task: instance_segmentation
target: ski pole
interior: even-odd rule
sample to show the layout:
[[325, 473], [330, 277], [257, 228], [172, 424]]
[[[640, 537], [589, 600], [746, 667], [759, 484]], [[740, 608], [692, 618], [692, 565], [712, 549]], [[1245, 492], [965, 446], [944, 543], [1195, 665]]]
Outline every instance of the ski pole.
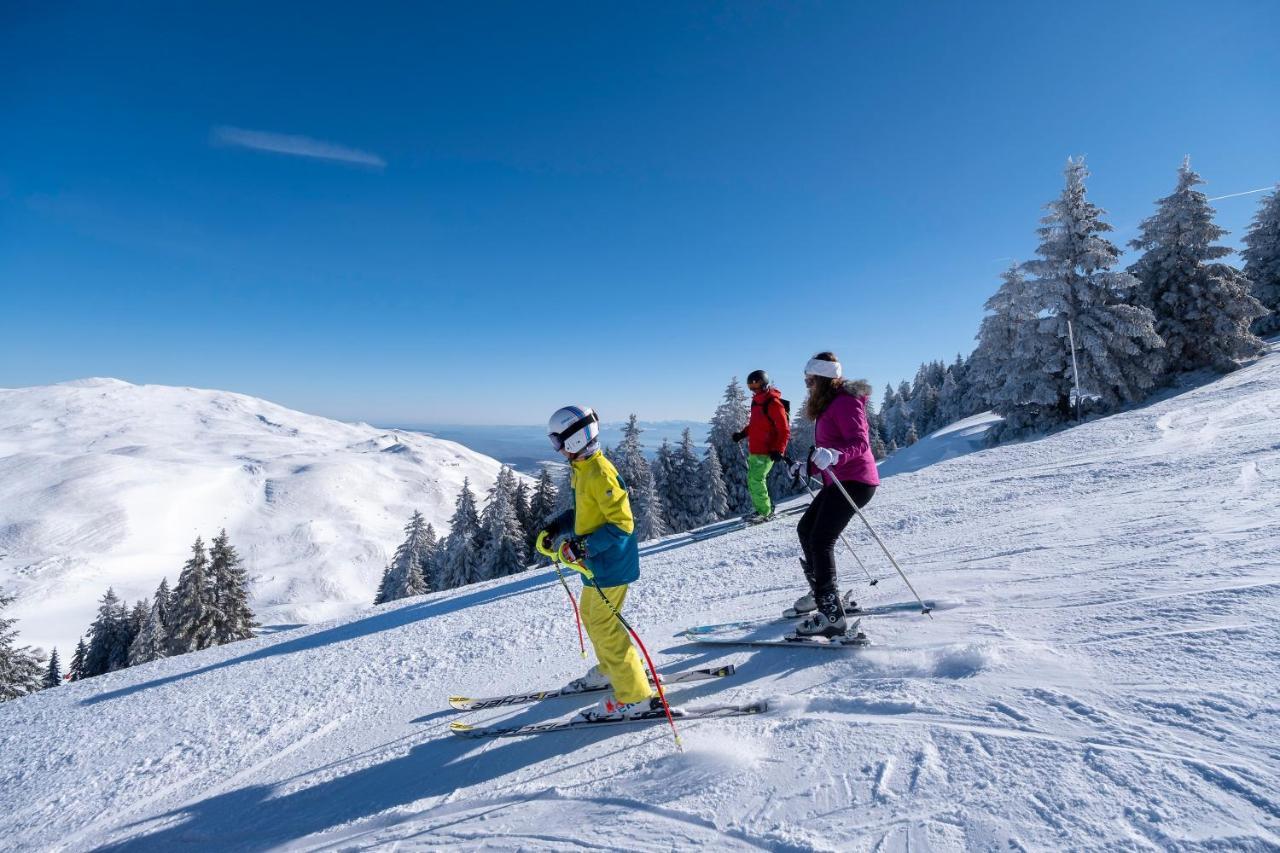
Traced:
[[582, 658], [586, 659], [585, 643], [583, 635], [583, 630], [581, 618], [577, 602], [570, 589], [558, 563], [552, 563], [560, 582], [570, 601], [575, 617], [576, 624], [580, 645], [580, 653]]
[[[851, 506], [855, 515], [861, 519], [871, 535], [880, 546], [892, 564], [922, 607], [922, 614], [927, 615], [932, 619], [931, 612], [932, 608], [925, 604], [910, 582], [906, 575], [860, 509], [839, 480], [832, 474], [830, 477], [831, 483], [835, 485]], [[827, 474], [824, 469], [824, 480]]]
[[[858, 556], [852, 545], [847, 539], [842, 530], [839, 535], [841, 540], [846, 546], [853, 557], [859, 566], [868, 577], [870, 581], [869, 585], [874, 586], [878, 584], [878, 579], [873, 576]], [[801, 475], [799, 478], [807, 491], [810, 495], [812, 500], [816, 500], [816, 494], [811, 487], [807, 475]]]
[[671, 728], [678, 749], [683, 752], [683, 747], [679, 732], [674, 722], [659, 673], [653, 663], [651, 657], [637, 632], [608, 598], [596, 580], [592, 571], [582, 563], [565, 561], [558, 551], [547, 548], [545, 544], [547, 537], [545, 533], [539, 535], [536, 544], [537, 550], [544, 555], [550, 557], [554, 563], [563, 565], [583, 575], [584, 579], [591, 583], [608, 609], [612, 612], [639, 647], [647, 664], [668, 722]]

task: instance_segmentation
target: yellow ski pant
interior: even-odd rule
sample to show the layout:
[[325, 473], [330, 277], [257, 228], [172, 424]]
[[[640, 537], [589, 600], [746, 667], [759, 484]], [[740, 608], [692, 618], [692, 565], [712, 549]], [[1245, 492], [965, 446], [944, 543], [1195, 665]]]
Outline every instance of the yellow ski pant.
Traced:
[[[638, 652], [632, 643], [630, 636], [618, 618], [601, 599], [600, 593], [595, 586], [584, 586], [579, 599], [581, 617], [598, 659], [600, 670], [610, 681], [617, 701], [624, 703], [638, 702], [654, 695]], [[601, 588], [611, 604], [620, 612], [629, 586], [625, 585]]]

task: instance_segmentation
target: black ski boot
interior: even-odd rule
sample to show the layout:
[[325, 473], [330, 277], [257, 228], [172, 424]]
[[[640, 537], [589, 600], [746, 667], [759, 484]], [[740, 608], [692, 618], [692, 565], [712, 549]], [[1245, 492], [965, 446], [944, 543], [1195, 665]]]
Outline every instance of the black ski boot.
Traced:
[[820, 636], [832, 639], [843, 635], [849, 630], [838, 590], [831, 589], [816, 595], [817, 611], [800, 623], [795, 632], [798, 637], [809, 637]]

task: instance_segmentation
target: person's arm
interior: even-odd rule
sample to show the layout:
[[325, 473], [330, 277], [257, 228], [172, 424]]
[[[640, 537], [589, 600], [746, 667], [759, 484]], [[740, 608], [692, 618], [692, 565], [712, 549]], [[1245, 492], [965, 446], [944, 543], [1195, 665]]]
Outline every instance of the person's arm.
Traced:
[[583, 538], [589, 557], [605, 557], [613, 550], [622, 546], [634, 531], [634, 520], [628, 496], [618, 479], [613, 474], [607, 474], [589, 481], [587, 499], [595, 501], [599, 506], [606, 521], [600, 528]]
[[837, 416], [838, 441], [826, 446], [840, 455], [837, 461], [861, 455], [869, 449], [869, 430], [865, 410], [865, 404], [860, 400], [849, 398], [848, 411], [834, 412], [830, 414]]
[[775, 400], [776, 405], [770, 407], [769, 418], [775, 430], [775, 441], [771, 449], [771, 453], [781, 456], [786, 450], [790, 435], [790, 426], [786, 411], [780, 400]]

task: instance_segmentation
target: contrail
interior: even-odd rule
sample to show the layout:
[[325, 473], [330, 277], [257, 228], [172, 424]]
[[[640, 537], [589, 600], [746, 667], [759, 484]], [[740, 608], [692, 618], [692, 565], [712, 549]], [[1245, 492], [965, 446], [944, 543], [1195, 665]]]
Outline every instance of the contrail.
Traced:
[[1209, 201], [1213, 201], [1263, 192], [1273, 189], [1269, 186], [1261, 188], [1237, 193], [1224, 195], [1206, 199]]
[[229, 145], [289, 155], [357, 164], [381, 169], [386, 167], [386, 161], [378, 155], [334, 143], [302, 136], [289, 135], [224, 126], [220, 126], [213, 129], [213, 140], [215, 144]]

